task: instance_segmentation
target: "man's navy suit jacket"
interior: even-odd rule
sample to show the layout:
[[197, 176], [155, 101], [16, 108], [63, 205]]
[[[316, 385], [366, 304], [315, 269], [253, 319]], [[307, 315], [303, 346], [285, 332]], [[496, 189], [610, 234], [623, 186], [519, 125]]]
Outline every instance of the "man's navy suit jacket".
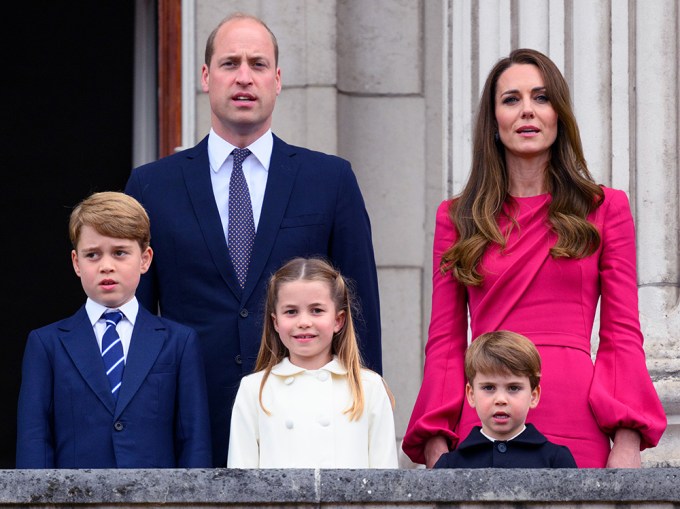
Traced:
[[151, 314], [140, 306], [133, 331], [118, 399], [114, 400], [94, 332], [84, 307], [71, 317], [30, 332], [25, 350], [18, 413], [17, 468], [147, 468], [210, 467], [211, 449], [205, 374], [195, 331]]
[[231, 410], [241, 377], [252, 372], [261, 340], [265, 294], [268, 278], [286, 262], [295, 257], [323, 256], [333, 263], [344, 275], [355, 283], [360, 312], [355, 321], [363, 359], [368, 368], [382, 372], [378, 286], [369, 219], [362, 196], [350, 164], [341, 158], [289, 145], [275, 136], [262, 209], [244, 290], [240, 288], [231, 262], [218, 207], [228, 207], [227, 202], [217, 204], [212, 188], [206, 136], [197, 146], [133, 170], [125, 191], [139, 200], [149, 213], [154, 261], [149, 272], [143, 276], [137, 295], [142, 304], [171, 319], [190, 326], [198, 332], [206, 363], [212, 431], [214, 466], [226, 466]]

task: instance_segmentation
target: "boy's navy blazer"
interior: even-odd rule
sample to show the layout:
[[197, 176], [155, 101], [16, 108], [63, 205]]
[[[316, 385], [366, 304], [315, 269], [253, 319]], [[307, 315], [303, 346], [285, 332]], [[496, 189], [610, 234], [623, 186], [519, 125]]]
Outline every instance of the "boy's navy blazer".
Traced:
[[162, 315], [190, 326], [198, 332], [206, 363], [213, 441], [214, 466], [226, 466], [231, 408], [242, 376], [252, 372], [261, 341], [263, 309], [268, 278], [285, 262], [297, 256], [325, 256], [347, 277], [356, 282], [361, 314], [355, 322], [359, 335], [361, 353], [366, 366], [381, 373], [381, 353], [378, 285], [369, 218], [356, 178], [348, 162], [338, 157], [289, 145], [275, 136], [263, 204], [244, 290], [240, 289], [231, 261], [211, 182], [207, 137], [194, 147], [133, 170], [125, 191], [139, 200], [149, 213], [154, 261], [148, 273], [143, 276], [136, 296], [150, 311], [159, 308]]
[[189, 328], [155, 316], [140, 306], [133, 331], [117, 403], [113, 398], [93, 328], [84, 307], [69, 318], [30, 332], [25, 351], [18, 414], [17, 468], [150, 468], [205, 467], [211, 465], [211, 447], [204, 371], [195, 332]]

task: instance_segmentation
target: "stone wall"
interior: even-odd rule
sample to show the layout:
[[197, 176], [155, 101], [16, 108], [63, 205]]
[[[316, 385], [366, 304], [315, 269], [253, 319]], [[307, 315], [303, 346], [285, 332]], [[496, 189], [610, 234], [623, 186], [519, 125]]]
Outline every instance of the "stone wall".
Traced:
[[304, 508], [333, 507], [402, 507], [433, 508], [438, 507], [515, 508], [531, 507], [537, 509], [552, 507], [607, 508], [625, 509], [631, 507], [668, 509], [680, 507], [680, 469], [658, 469], [635, 470], [542, 470], [507, 469], [453, 470], [267, 470], [38, 470], [0, 471], [0, 506], [25, 507], [197, 507], [289, 507]]
[[[266, 2], [251, 0], [195, 0], [195, 60], [202, 63], [205, 40], [218, 21], [229, 13], [237, 10], [258, 15], [268, 24], [278, 39], [283, 90], [278, 99], [273, 122], [273, 131], [287, 142], [339, 155], [351, 161], [361, 187], [372, 223], [380, 288], [384, 368], [384, 376], [397, 398], [395, 414], [398, 437], [403, 435], [418, 391], [422, 374], [423, 344], [429, 313], [422, 308], [429, 300], [428, 285], [431, 243], [425, 226], [434, 219], [434, 209], [443, 196], [441, 179], [428, 183], [427, 164], [441, 169], [442, 141], [440, 120], [442, 112], [441, 49], [441, 3], [406, 0], [333, 0]], [[210, 128], [209, 104], [196, 79], [196, 139], [202, 139]], [[427, 39], [423, 31], [426, 23], [430, 25]]]
[[598, 181], [628, 192], [637, 226], [640, 309], [649, 369], [668, 415], [669, 428], [660, 446], [643, 454], [646, 466], [680, 466], [680, 157], [679, 42], [680, 8], [676, 0], [426, 0], [183, 0], [188, 53], [184, 58], [190, 93], [185, 102], [196, 121], [189, 130], [197, 141], [207, 133], [210, 123], [208, 101], [200, 89], [198, 77], [206, 37], [218, 20], [236, 9], [261, 16], [279, 38], [283, 88], [274, 115], [273, 130], [288, 142], [341, 155], [351, 161], [362, 188], [372, 222], [380, 285], [383, 329], [384, 374], [398, 401], [395, 413], [398, 437], [403, 435], [420, 383], [430, 309], [431, 250], [435, 210], [441, 200], [461, 190], [470, 165], [471, 123], [481, 86], [492, 63], [515, 47], [532, 47], [547, 53], [563, 71], [570, 84], [589, 166]]
[[[444, 9], [447, 14], [446, 72], [447, 108], [451, 119], [445, 134], [451, 157], [445, 166], [449, 193], [458, 192], [467, 176], [471, 152], [470, 122], [487, 73], [498, 59], [518, 47], [530, 47], [548, 54], [561, 69], [570, 85], [574, 109], [581, 133], [587, 163], [597, 182], [623, 190], [628, 194], [636, 224], [640, 315], [649, 370], [667, 414], [669, 426], [658, 447], [643, 452], [645, 465], [680, 465], [680, 97], [678, 93], [680, 70], [679, 3], [675, 0], [633, 0], [626, 2], [579, 0], [557, 0], [548, 2], [492, 0], [449, 2]], [[594, 358], [598, 345], [598, 325], [596, 320], [592, 341]]]

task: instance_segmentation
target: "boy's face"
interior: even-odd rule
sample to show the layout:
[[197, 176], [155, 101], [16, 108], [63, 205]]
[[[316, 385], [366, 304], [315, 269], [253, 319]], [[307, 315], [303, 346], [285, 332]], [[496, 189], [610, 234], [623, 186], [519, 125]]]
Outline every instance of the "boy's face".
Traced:
[[141, 275], [148, 271], [152, 258], [152, 251], [149, 246], [143, 251], [135, 240], [114, 238], [102, 235], [93, 228], [87, 225], [82, 227], [77, 249], [72, 251], [72, 261], [75, 272], [80, 277], [83, 288], [88, 297], [100, 304], [110, 308], [116, 308], [130, 301], [135, 294]]
[[506, 440], [513, 437], [521, 431], [524, 425], [529, 409], [536, 407], [540, 397], [540, 385], [532, 390], [528, 376], [520, 376], [509, 373], [493, 374], [477, 373], [472, 383], [466, 384], [466, 394], [468, 402], [475, 409], [482, 423], [482, 431], [487, 435], [498, 440]]

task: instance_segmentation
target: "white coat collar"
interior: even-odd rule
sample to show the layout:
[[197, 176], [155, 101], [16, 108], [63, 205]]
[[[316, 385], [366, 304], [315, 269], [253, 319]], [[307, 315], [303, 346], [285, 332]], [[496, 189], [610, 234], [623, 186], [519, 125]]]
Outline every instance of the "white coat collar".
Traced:
[[309, 370], [295, 365], [291, 363], [288, 357], [286, 357], [279, 363], [273, 367], [271, 373], [275, 375], [284, 377], [296, 375], [305, 372], [312, 372], [324, 370], [337, 375], [347, 375], [347, 370], [338, 359], [337, 356], [333, 356], [332, 360], [318, 370]]

